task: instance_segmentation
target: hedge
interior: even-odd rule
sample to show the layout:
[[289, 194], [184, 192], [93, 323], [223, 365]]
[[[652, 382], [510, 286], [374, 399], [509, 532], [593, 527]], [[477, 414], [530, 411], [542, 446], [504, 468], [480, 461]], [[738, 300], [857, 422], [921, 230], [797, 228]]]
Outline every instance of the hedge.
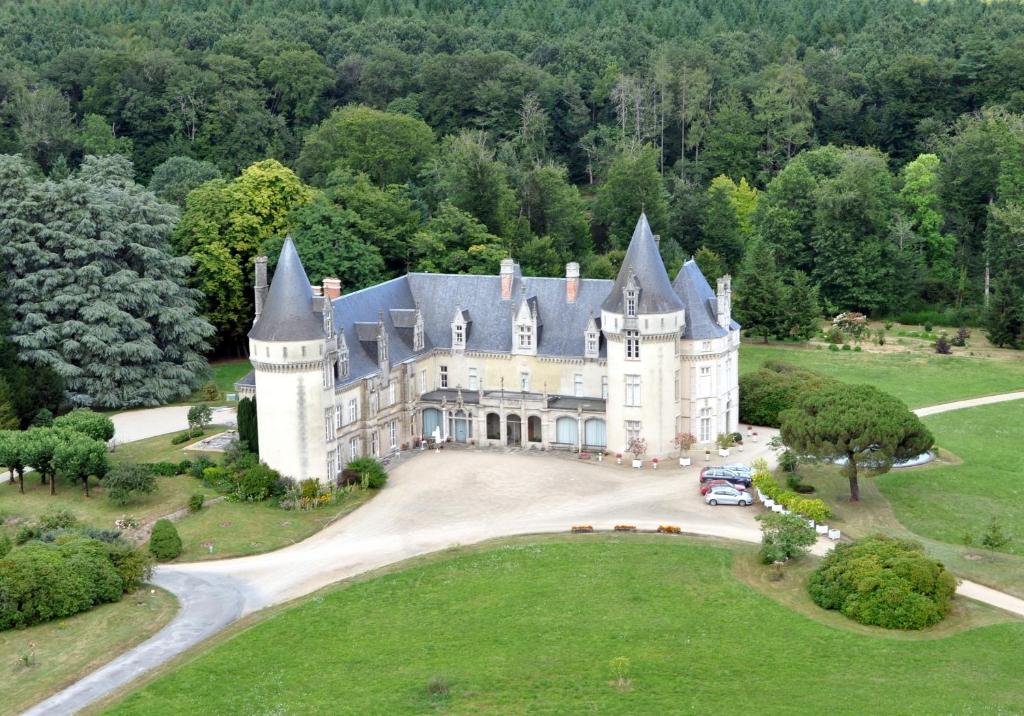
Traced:
[[957, 580], [939, 563], [926, 557], [920, 543], [877, 535], [848, 544], [841, 544], [825, 557], [818, 569], [813, 572], [808, 581], [808, 591], [813, 601], [823, 608], [837, 610], [857, 622], [892, 629], [922, 629], [938, 622], [950, 611]]
[[123, 593], [137, 588], [149, 574], [149, 562], [145, 555], [125, 544], [110, 544], [97, 540], [67, 533], [54, 543], [34, 542], [13, 550], [0, 561], [0, 630], [30, 626], [53, 619], [67, 617], [102, 603], [118, 601]]
[[831, 511], [828, 505], [823, 500], [816, 498], [806, 498], [799, 494], [782, 488], [766, 469], [757, 469], [754, 474], [752, 480], [754, 485], [761, 494], [781, 505], [792, 512], [800, 515], [817, 523], [825, 523], [831, 516]]
[[160, 519], [154, 525], [150, 536], [149, 551], [157, 560], [164, 561], [173, 559], [179, 556], [183, 549], [182, 542], [173, 523], [166, 519]]
[[830, 377], [780, 361], [768, 361], [760, 369], [739, 377], [739, 418], [741, 422], [761, 426], [780, 427], [780, 413], [796, 405], [797, 398], [805, 392], [836, 381]]

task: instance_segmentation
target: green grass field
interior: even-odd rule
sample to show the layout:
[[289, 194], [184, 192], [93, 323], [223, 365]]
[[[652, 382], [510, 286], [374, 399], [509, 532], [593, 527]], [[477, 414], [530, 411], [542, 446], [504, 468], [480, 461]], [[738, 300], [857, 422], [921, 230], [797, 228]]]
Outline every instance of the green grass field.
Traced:
[[[423, 714], [436, 712], [485, 714], [826, 713], [839, 714], [1010, 713], [1020, 709], [1019, 655], [1024, 649], [1024, 621], [1009, 622], [978, 605], [958, 606], [963, 611], [981, 610], [986, 619], [967, 621], [960, 629], [914, 635], [866, 633], [805, 616], [735, 577], [733, 560], [747, 559], [744, 552], [685, 538], [595, 536], [581, 539], [522, 540], [329, 589], [239, 632], [136, 692], [109, 710], [109, 714], [249, 713]], [[629, 662], [617, 675], [610, 662], [620, 656]], [[430, 693], [431, 680], [448, 693]]]
[[[19, 630], [0, 632], [0, 671], [3, 675], [3, 686], [0, 690], [0, 715], [15, 714], [106, 663], [116, 655], [141, 642], [164, 626], [175, 615], [178, 601], [169, 593], [159, 589], [146, 588], [133, 594], [125, 595], [120, 602], [102, 605], [72, 617]], [[33, 643], [35, 647], [33, 663], [26, 665], [20, 657], [33, 653]]]
[[979, 545], [981, 535], [993, 518], [997, 519], [1003, 530], [1014, 537], [1004, 550], [1024, 557], [1024, 458], [1020, 447], [1021, 427], [1024, 422], [1024, 401], [1013, 401], [934, 415], [925, 419], [939, 446], [952, 452], [962, 460], [962, 464], [904, 471], [894, 471], [877, 479], [881, 491], [890, 502], [898, 520], [913, 532], [945, 542], [963, 544], [965, 535], [971, 535], [975, 545]]
[[740, 348], [740, 374], [755, 370], [768, 360], [783, 360], [848, 382], [871, 384], [902, 399], [912, 408], [974, 397], [1024, 389], [1024, 361], [998, 358], [947, 356], [923, 353], [883, 353], [817, 350], [811, 347], [774, 344], [767, 346], [745, 343]]

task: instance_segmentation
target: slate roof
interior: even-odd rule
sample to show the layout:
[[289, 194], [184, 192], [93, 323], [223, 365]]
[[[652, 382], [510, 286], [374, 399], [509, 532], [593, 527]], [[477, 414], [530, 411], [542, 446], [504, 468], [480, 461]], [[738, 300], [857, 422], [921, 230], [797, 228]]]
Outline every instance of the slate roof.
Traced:
[[645, 213], [641, 213], [617, 277], [602, 305], [603, 310], [616, 313], [623, 313], [623, 291], [632, 275], [640, 288], [637, 314], [650, 314], [671, 313], [684, 309], [683, 302], [674, 290], [667, 273]]
[[[692, 258], [684, 263], [672, 284], [674, 291], [681, 299], [685, 307], [685, 322], [683, 338], [694, 340], [708, 340], [725, 336], [727, 332], [717, 322], [717, 299], [716, 294]], [[733, 330], [739, 330], [740, 326], [733, 320], [730, 327]]]
[[253, 339], [267, 341], [289, 341], [312, 340], [325, 337], [321, 311], [314, 312], [313, 292], [291, 237], [287, 236], [259, 319], [247, 335]]

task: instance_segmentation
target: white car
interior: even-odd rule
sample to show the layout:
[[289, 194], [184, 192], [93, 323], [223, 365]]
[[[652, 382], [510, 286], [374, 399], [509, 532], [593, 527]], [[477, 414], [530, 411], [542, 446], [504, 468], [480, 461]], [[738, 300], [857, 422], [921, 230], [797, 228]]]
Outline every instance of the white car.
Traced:
[[747, 492], [738, 490], [729, 486], [715, 486], [705, 494], [704, 498], [706, 503], [712, 506], [716, 506], [720, 504], [730, 504], [748, 506], [752, 504], [753, 498], [751, 494]]

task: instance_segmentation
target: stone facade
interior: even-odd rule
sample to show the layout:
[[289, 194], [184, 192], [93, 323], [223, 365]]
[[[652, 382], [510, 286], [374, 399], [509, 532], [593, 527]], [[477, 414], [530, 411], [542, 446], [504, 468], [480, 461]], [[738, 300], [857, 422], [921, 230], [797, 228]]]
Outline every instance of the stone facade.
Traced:
[[646, 439], [649, 457], [673, 454], [675, 434], [692, 431], [701, 446], [711, 446], [719, 433], [737, 431], [739, 326], [730, 319], [731, 285], [725, 276], [713, 291], [691, 259], [671, 282], [658, 253], [656, 239], [642, 215], [616, 281], [580, 279], [578, 264], [568, 263], [564, 278], [524, 278], [511, 258], [503, 261], [498, 274], [490, 277], [412, 274], [350, 294], [342, 294], [338, 279], [325, 278], [322, 286], [311, 287], [292, 242], [287, 240], [269, 288], [265, 279], [265, 264], [257, 263], [257, 317], [249, 339], [254, 371], [237, 385], [240, 395], [257, 398], [261, 460], [289, 477], [331, 480], [355, 456], [389, 454], [435, 437], [446, 441], [553, 449], [625, 452], [632, 437]]

